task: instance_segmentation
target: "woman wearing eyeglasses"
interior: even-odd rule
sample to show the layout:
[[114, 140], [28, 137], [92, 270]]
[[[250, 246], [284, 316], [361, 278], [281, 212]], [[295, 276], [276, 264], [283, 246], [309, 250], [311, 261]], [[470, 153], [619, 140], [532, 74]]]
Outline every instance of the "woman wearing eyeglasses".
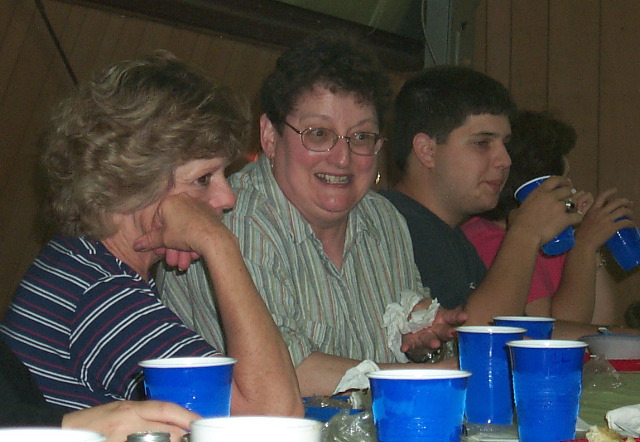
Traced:
[[[370, 190], [378, 171], [377, 155], [383, 145], [380, 120], [391, 97], [387, 79], [358, 44], [323, 32], [283, 55], [264, 84], [261, 93], [264, 114], [260, 117], [260, 141], [265, 154], [229, 179], [238, 197], [236, 208], [225, 216], [225, 222], [238, 237], [246, 264], [289, 349], [303, 395], [332, 394], [346, 371], [367, 359], [382, 365], [405, 361], [401, 351], [413, 347], [429, 347], [437, 337], [450, 337], [451, 323], [458, 324], [463, 317], [462, 313], [441, 311], [430, 331], [405, 336], [404, 346], [390, 344], [383, 318], [387, 306], [398, 302], [403, 291], [416, 293], [423, 307], [431, 303], [415, 267], [409, 235], [403, 218], [385, 199]], [[191, 267], [186, 274], [162, 273], [159, 278], [164, 301], [204, 336], [223, 346], [223, 338], [212, 316], [210, 288], [201, 266]]]

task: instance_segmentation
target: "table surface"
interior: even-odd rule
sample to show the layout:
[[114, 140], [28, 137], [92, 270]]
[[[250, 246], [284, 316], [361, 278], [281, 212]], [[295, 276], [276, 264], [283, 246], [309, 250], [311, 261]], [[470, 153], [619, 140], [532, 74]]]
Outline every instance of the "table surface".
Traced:
[[[605, 376], [616, 376], [599, 374], [592, 378], [586, 378], [586, 382], [582, 392], [579, 416], [587, 424], [578, 426], [584, 429], [575, 436], [583, 437], [587, 428], [594, 425], [599, 426], [607, 426], [605, 416], [608, 411], [624, 406], [640, 403], [640, 371], [630, 372], [619, 371], [617, 374], [620, 385], [614, 388], [608, 380], [615, 380]], [[494, 427], [488, 434], [482, 430], [478, 431], [470, 428], [469, 435], [461, 439], [465, 442], [518, 442], [517, 431], [515, 424], [510, 427]]]
[[606, 426], [605, 414], [609, 411], [623, 406], [636, 404], [640, 403], [640, 371], [632, 372], [621, 372], [617, 372], [622, 385], [616, 388], [604, 388], [585, 385], [582, 393], [580, 411], [579, 416], [586, 422], [591, 425]]

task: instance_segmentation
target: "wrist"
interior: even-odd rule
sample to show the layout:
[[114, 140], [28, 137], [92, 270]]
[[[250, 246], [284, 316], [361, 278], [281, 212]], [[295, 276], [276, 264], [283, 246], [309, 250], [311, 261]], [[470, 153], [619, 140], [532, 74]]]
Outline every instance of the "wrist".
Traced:
[[443, 350], [443, 345], [435, 349], [424, 348], [424, 347], [408, 350], [405, 354], [410, 361], [416, 363], [433, 363], [440, 362], [444, 357], [445, 353]]

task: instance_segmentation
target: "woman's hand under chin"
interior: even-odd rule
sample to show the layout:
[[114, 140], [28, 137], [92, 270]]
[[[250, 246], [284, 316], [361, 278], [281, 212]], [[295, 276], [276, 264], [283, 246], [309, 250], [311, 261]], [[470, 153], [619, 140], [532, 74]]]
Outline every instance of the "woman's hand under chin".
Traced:
[[162, 201], [157, 210], [154, 219], [154, 227], [152, 231], [136, 239], [133, 245], [134, 250], [138, 252], [154, 251], [158, 256], [163, 256], [168, 265], [177, 267], [181, 270], [186, 270], [193, 261], [198, 259], [218, 241], [230, 240], [235, 242], [235, 237], [222, 223], [220, 214], [208, 205], [185, 194], [179, 194], [168, 197]]

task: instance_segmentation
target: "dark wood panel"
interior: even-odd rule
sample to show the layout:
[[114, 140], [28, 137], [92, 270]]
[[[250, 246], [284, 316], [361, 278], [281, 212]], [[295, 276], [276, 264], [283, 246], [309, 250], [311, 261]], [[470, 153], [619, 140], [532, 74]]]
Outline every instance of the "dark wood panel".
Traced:
[[548, 100], [547, 77], [548, 70], [549, 32], [548, 26], [549, 16], [548, 2], [544, 0], [512, 0], [511, 45], [511, 59], [510, 86], [514, 99], [520, 106], [534, 110], [546, 109]]
[[510, 62], [511, 54], [511, 37], [512, 33], [511, 24], [511, 1], [503, 0], [487, 0], [486, 29], [486, 42], [487, 48], [485, 73], [504, 84], [505, 86], [510, 87], [511, 66]]
[[487, 0], [480, 0], [476, 10], [476, 22], [474, 28], [474, 47], [472, 67], [481, 72], [486, 72], [487, 66], [487, 27], [488, 23], [487, 19], [488, 11], [488, 7]]
[[[640, 200], [640, 180], [636, 169], [640, 163], [640, 150], [637, 145], [640, 138], [640, 124], [637, 117], [640, 110], [640, 89], [637, 82], [640, 77], [640, 30], [637, 25], [640, 21], [640, 2], [629, 2], [622, 0], [608, 0], [605, 7], [603, 2], [601, 10], [600, 75], [599, 91], [600, 95], [599, 146], [599, 182], [601, 188], [615, 187], [636, 202], [635, 213], [635, 222], [640, 222], [640, 215], [637, 204]], [[637, 268], [632, 274], [618, 274], [624, 304], [640, 298], [640, 272]]]
[[[598, 117], [599, 95], [598, 87], [599, 77], [599, 32], [600, 8], [598, 2], [585, 2], [581, 0], [550, 2], [550, 41], [554, 43], [549, 48], [549, 109], [575, 127], [578, 134], [577, 146], [569, 155], [571, 177], [576, 187], [586, 189], [594, 193], [599, 192], [598, 183]], [[592, 32], [584, 32], [585, 29], [595, 30]]]

